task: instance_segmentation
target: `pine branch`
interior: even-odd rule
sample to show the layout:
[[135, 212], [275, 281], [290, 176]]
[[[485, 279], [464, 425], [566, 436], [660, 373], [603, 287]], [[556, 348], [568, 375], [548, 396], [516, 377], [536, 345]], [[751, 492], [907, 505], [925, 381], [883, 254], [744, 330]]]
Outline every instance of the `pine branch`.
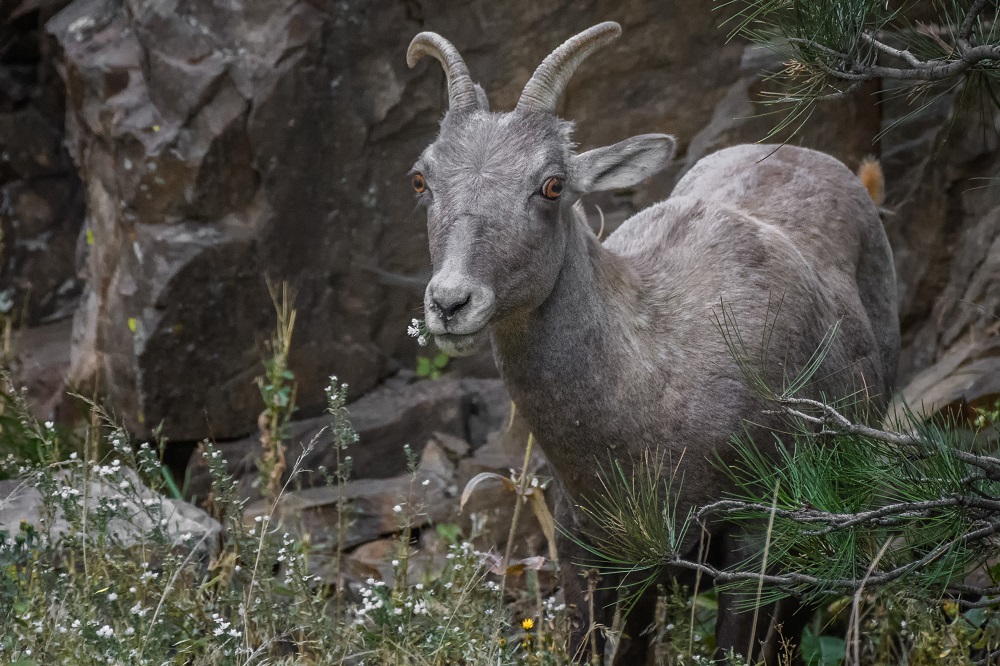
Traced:
[[915, 68], [925, 68], [929, 66], [929, 63], [920, 60], [908, 50], [903, 50], [894, 48], [877, 39], [870, 31], [864, 31], [861, 35], [862, 39], [870, 45], [888, 55], [905, 61]]
[[[852, 434], [895, 445], [915, 447], [926, 450], [934, 449], [932, 444], [913, 434], [892, 432], [853, 423], [833, 407], [819, 401], [800, 398], [782, 397], [775, 400], [787, 415], [823, 427], [820, 435], [833, 434]], [[962, 462], [983, 470], [986, 479], [993, 481], [1000, 481], [1000, 458], [979, 455], [957, 449], [950, 449], [949, 453]], [[794, 408], [802, 406], [814, 409], [821, 412], [822, 416], [815, 416]]]
[[[1000, 515], [1000, 500], [992, 500], [962, 495], [930, 501], [896, 503], [868, 511], [857, 513], [834, 513], [812, 509], [801, 509], [793, 510], [773, 509], [776, 516], [804, 524], [825, 524], [821, 529], [803, 531], [804, 536], [821, 536], [836, 531], [867, 524], [879, 527], [893, 527], [913, 518], [930, 515], [931, 510], [949, 507], [977, 508], [993, 513], [989, 515]], [[736, 500], [724, 500], [704, 506], [696, 512], [695, 518], [701, 520], [710, 514], [720, 513], [726, 515], [770, 512], [773, 508], [767, 504], [743, 502]]]
[[[713, 578], [718, 583], [760, 582], [777, 587], [794, 596], [803, 596], [798, 588], [803, 586], [852, 593], [864, 587], [876, 587], [895, 582], [906, 575], [933, 563], [954, 547], [980, 541], [1000, 532], [1000, 519], [965, 535], [940, 545], [918, 559], [892, 569], [861, 578], [828, 578], [795, 572], [776, 574], [761, 574], [756, 571], [724, 571], [706, 563], [689, 561], [677, 556], [669, 556], [663, 559], [666, 565], [699, 572]], [[992, 597], [992, 604], [984, 602], [988, 595], [982, 595], [984, 599], [974, 603], [982, 603], [986, 606], [1000, 605], [1000, 597]], [[980, 589], [970, 586], [964, 586], [969, 593], [978, 594]]]
[[[785, 594], [809, 598], [830, 592], [853, 593], [914, 579], [908, 589], [957, 595], [963, 608], [1000, 607], [1000, 587], [971, 585], [961, 582], [970, 566], [993, 554], [1000, 531], [1000, 498], [992, 495], [1000, 460], [958, 449], [948, 432], [910, 422], [911, 432], [890, 432], [853, 422], [835, 408], [816, 400], [771, 395], [783, 413], [815, 428], [799, 431], [799, 440], [776, 462], [763, 456], [751, 442], [736, 449], [744, 464], [727, 467], [748, 499], [726, 499], [697, 508], [678, 529], [675, 515], [664, 517], [661, 491], [665, 488], [670, 503], [672, 483], [664, 483], [655, 471], [606, 479], [604, 499], [586, 510], [609, 531], [592, 552], [621, 573], [645, 572], [651, 576], [662, 567], [686, 569], [714, 579], [717, 583], [743, 586], [766, 584]], [[768, 571], [761, 572], [755, 559], [734, 570], [721, 570], [706, 562], [687, 560], [676, 535], [687, 531], [692, 521], [704, 527], [717, 518], [752, 522], [773, 519], [773, 530], [768, 530], [772, 554]], [[784, 489], [779, 501], [767, 501], [757, 493], [774, 486]], [[891, 544], [891, 549], [876, 556], [865, 547], [871, 544]], [[832, 436], [833, 441], [817, 442], [816, 438]], [[867, 570], [866, 576], [844, 575]]]
[[[910, 81], [936, 82], [954, 78], [963, 74], [984, 61], [1000, 60], [1000, 45], [983, 45], [960, 50], [959, 59], [947, 61], [918, 61], [909, 68], [903, 68], [861, 64], [849, 56], [807, 39], [791, 38], [790, 42], [811, 48], [841, 59], [849, 65], [846, 70], [834, 68], [821, 61], [814, 63], [830, 76], [847, 81], [862, 82], [877, 79], [892, 79]], [[998, 69], [1000, 65], [993, 65], [990, 69]]]
[[957, 38], [957, 43], [961, 46], [969, 47], [969, 40], [976, 21], [990, 0], [975, 0], [966, 15], [961, 25]]
[[[768, 138], [794, 124], [796, 131], [806, 122], [802, 115], [823, 99], [842, 97], [870, 81], [894, 80], [919, 93], [963, 85], [983, 90], [981, 116], [1000, 105], [1000, 100], [989, 87], [1000, 77], [1000, 41], [993, 29], [997, 4], [995, 0], [976, 0], [966, 3], [936, 3], [937, 23], [931, 26], [910, 23], [906, 16], [912, 7], [857, 0], [848, 2], [797, 3], [780, 0], [749, 0], [735, 12], [733, 33], [783, 52], [785, 69], [766, 78], [777, 83], [781, 93], [767, 93], [764, 103], [790, 106], [784, 119], [768, 134]], [[717, 0], [718, 4], [730, 6], [728, 0]]]

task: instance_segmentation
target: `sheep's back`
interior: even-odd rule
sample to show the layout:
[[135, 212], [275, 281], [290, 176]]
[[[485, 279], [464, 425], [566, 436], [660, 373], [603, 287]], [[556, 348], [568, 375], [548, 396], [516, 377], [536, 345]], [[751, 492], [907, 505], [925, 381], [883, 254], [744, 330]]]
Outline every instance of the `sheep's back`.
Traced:
[[855, 175], [834, 158], [811, 150], [790, 147], [738, 146], [703, 159], [680, 181], [671, 198], [634, 216], [609, 238], [605, 247], [628, 259], [649, 286], [645, 298], [670, 334], [662, 338], [701, 352], [690, 356], [693, 363], [717, 368], [726, 349], [705, 339], [718, 333], [707, 329], [724, 304], [747, 340], [761, 340], [767, 333], [772, 339], [772, 381], [779, 383], [803, 365], [829, 327], [839, 320], [841, 331], [822, 371], [830, 376], [814, 385], [812, 393], [838, 397], [857, 390], [867, 390], [877, 406], [883, 406], [895, 377], [899, 343], [891, 253], [875, 207]]

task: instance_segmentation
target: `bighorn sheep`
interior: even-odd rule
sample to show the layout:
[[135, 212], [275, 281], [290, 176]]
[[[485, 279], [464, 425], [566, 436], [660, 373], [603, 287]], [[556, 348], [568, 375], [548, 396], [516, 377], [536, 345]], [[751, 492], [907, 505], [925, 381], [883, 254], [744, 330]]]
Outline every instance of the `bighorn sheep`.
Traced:
[[[660, 134], [639, 135], [611, 146], [575, 154], [571, 123], [555, 116], [556, 104], [573, 72], [590, 53], [620, 36], [620, 25], [609, 21], [588, 29], [559, 46], [534, 72], [513, 112], [494, 114], [455, 47], [435, 32], [416, 35], [406, 55], [411, 68], [426, 54], [440, 61], [446, 73], [450, 106], [435, 141], [418, 158], [411, 173], [413, 187], [426, 210], [433, 275], [424, 293], [426, 325], [440, 347], [451, 354], [469, 353], [488, 335], [500, 374], [547, 456], [564, 496], [557, 518], [577, 530], [582, 516], [573, 506], [599, 489], [597, 466], [613, 455], [627, 467], [651, 450], [684, 462], [679, 514], [718, 499], [733, 485], [709, 458], [731, 456], [730, 438], [744, 427], [761, 449], [773, 449], [777, 417], [766, 414], [766, 403], [748, 387], [713, 320], [723, 302], [747, 339], [758, 339], [769, 326], [777, 363], [767, 370], [775, 383], [803, 367], [833, 323], [840, 321], [840, 331], [807, 394], [840, 397], [864, 388], [883, 407], [895, 377], [899, 345], [895, 278], [891, 252], [875, 206], [857, 177], [836, 159], [816, 151], [788, 146], [741, 145], [702, 158], [679, 182], [671, 197], [634, 215], [602, 243], [572, 207], [585, 193], [633, 186], [665, 167], [674, 154], [675, 138]], [[717, 627], [718, 647], [745, 654], [750, 644], [752, 613], [737, 613], [723, 593]], [[561, 545], [567, 605], [576, 605], [577, 643], [587, 630], [585, 584], [570, 565], [576, 553], [565, 543]], [[637, 639], [651, 612], [646, 599], [631, 615], [624, 629], [634, 640], [619, 643], [620, 663], [644, 663], [645, 641]], [[715, 526], [709, 558], [717, 567], [734, 564], [745, 538], [730, 525]], [[784, 606], [760, 613], [761, 622], [783, 622], [786, 638], [802, 623]], [[767, 626], [756, 630], [758, 656], [772, 660], [774, 645], [762, 645]], [[600, 620], [610, 627], [605, 598], [596, 604]], [[781, 300], [778, 317], [768, 304]]]

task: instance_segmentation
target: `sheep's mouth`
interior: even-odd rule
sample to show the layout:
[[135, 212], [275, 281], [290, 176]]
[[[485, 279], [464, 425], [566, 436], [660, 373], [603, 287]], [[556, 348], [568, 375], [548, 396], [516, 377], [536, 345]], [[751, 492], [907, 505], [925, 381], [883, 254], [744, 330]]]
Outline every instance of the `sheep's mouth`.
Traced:
[[455, 334], [447, 333], [434, 336], [436, 344], [440, 349], [450, 356], [455, 357], [468, 356], [479, 350], [487, 337], [485, 328], [477, 332], [470, 334]]

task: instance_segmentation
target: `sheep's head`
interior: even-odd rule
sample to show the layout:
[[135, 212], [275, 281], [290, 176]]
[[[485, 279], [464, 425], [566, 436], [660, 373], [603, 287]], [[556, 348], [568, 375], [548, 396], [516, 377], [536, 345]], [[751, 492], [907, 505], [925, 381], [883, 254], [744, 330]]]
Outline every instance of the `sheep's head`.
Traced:
[[573, 148], [571, 123], [554, 116], [556, 103], [572, 73], [587, 55], [621, 35], [619, 24], [608, 21], [569, 39], [542, 62], [525, 88], [514, 112], [490, 113], [484, 92], [472, 82], [466, 65], [452, 44], [433, 32], [416, 35], [406, 55], [411, 68], [424, 54], [439, 59], [447, 75], [450, 107], [441, 124], [439, 137], [423, 152], [411, 171], [413, 189], [427, 210], [430, 250], [435, 272], [425, 292], [425, 322], [441, 348], [454, 356], [473, 352], [489, 325], [515, 313], [525, 313], [539, 306], [551, 292], [562, 267], [572, 220], [568, 207], [585, 193], [633, 186], [665, 167], [674, 153], [674, 138], [657, 134], [637, 136], [610, 146], [575, 155]]

